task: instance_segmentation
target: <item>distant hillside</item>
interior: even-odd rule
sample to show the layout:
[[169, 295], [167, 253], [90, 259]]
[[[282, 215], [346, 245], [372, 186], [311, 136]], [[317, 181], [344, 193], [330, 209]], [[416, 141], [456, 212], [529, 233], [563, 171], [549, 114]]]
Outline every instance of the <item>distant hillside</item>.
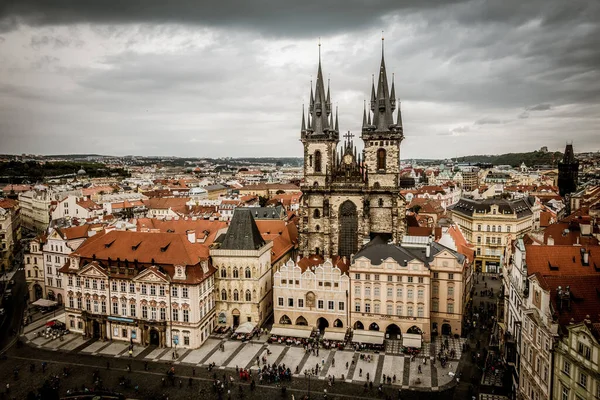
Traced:
[[563, 155], [561, 152], [550, 152], [532, 151], [534, 152], [520, 153], [512, 153], [496, 155], [476, 155], [460, 157], [453, 159], [458, 162], [479, 163], [484, 163], [496, 165], [510, 165], [514, 167], [519, 167], [523, 161], [527, 167], [531, 167], [538, 165], [550, 165], [555, 166], [562, 159]]

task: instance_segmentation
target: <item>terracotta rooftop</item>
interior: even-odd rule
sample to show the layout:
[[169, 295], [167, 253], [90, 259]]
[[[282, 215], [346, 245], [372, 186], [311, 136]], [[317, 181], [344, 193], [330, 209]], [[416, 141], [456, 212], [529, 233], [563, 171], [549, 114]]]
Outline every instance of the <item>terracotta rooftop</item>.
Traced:
[[[316, 255], [314, 254], [309, 256], [304, 257], [297, 262], [297, 264], [301, 269], [302, 272], [305, 272], [307, 268], [314, 267], [321, 265], [326, 261], [322, 255]], [[348, 259], [340, 256], [334, 256], [331, 260], [333, 266], [339, 268], [342, 274], [348, 273], [347, 272], [350, 264]]]
[[[542, 245], [526, 245], [526, 261], [528, 274], [539, 273], [543, 275], [555, 276], [576, 275], [574, 276], [593, 275], [598, 275], [600, 271], [600, 246], [586, 246], [556, 245], [552, 246]], [[588, 250], [589, 258], [588, 266], [583, 265], [582, 250]]]
[[225, 221], [215, 221], [199, 219], [197, 220], [188, 219], [170, 220], [164, 220], [153, 218], [141, 218], [136, 221], [138, 231], [143, 232], [156, 232], [182, 234], [186, 234], [187, 231], [194, 230], [197, 238], [204, 239], [203, 245], [208, 246], [213, 243], [217, 236], [217, 233], [228, 226]]

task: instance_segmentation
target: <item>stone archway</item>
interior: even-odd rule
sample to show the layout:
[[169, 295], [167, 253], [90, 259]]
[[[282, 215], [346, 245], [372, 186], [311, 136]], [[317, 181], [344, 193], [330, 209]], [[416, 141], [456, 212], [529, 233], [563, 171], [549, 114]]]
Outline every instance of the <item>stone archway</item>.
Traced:
[[374, 322], [370, 324], [369, 329], [369, 330], [374, 331], [379, 331], [379, 325], [375, 322]]
[[360, 321], [356, 321], [354, 324], [354, 329], [357, 330], [364, 330], [364, 326], [362, 322]]
[[422, 330], [418, 327], [414, 325], [408, 329], [407, 332], [407, 333], [414, 334], [422, 334]]
[[322, 333], [326, 330], [325, 329], [329, 327], [329, 323], [327, 319], [323, 317], [321, 317], [317, 319], [317, 326], [320, 332]]
[[282, 315], [279, 321], [279, 324], [286, 325], [291, 325], [291, 319], [286, 315]]
[[34, 296], [34, 300], [38, 300], [43, 297], [43, 291], [42, 287], [38, 284], [36, 284], [33, 286]]
[[58, 304], [58, 305], [62, 305], [63, 303], [63, 298], [62, 294], [58, 293], [60, 294], [57, 294], [56, 300]]
[[395, 324], [391, 324], [387, 326], [386, 331], [386, 336], [390, 339], [400, 339], [401, 337], [401, 329]]
[[296, 321], [295, 325], [302, 326], [307, 326], [308, 324], [307, 320], [302, 316], [299, 316], [296, 320]]
[[442, 335], [451, 335], [452, 333], [452, 328], [450, 324], [446, 323], [445, 322], [442, 326]]
[[342, 328], [344, 327], [343, 323], [340, 319], [336, 319], [333, 324], [334, 327], [338, 328]]

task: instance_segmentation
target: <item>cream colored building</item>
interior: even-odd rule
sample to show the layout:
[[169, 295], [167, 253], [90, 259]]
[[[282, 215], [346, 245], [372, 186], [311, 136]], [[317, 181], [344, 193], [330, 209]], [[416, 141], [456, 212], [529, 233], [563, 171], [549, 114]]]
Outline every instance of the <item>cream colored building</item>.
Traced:
[[30, 241], [28, 250], [24, 254], [24, 262], [26, 282], [28, 287], [29, 299], [32, 302], [42, 298], [46, 298], [47, 292], [44, 277], [44, 263], [42, 247], [46, 240], [45, 236], [40, 236]]
[[424, 341], [430, 342], [432, 333], [461, 335], [464, 306], [465, 268], [467, 261], [464, 256], [426, 238], [405, 236], [402, 245], [388, 244], [379, 239], [375, 239], [356, 254], [349, 271], [351, 281], [350, 300], [350, 324], [355, 333], [359, 330], [372, 330], [385, 332], [390, 335], [407, 333], [421, 334]]
[[12, 268], [14, 251], [19, 244], [21, 236], [21, 214], [18, 202], [7, 198], [0, 198], [0, 272], [3, 272]]
[[552, 319], [552, 311], [550, 307], [550, 290], [541, 286], [537, 275], [532, 275], [528, 278], [529, 284], [529, 295], [524, 299], [522, 315], [523, 328], [521, 332], [520, 376], [519, 391], [523, 399], [550, 399], [551, 388], [552, 354], [554, 343], [558, 336], [558, 323]]
[[326, 332], [337, 332], [344, 333], [348, 328], [349, 309], [348, 305], [350, 282], [345, 261], [340, 257], [336, 257], [333, 261], [329, 259], [324, 261], [322, 256], [311, 256], [296, 262], [290, 260], [274, 273], [273, 284], [274, 314], [274, 327], [291, 328], [302, 326], [314, 327]]
[[65, 292], [66, 324], [70, 330], [103, 340], [116, 340], [163, 347], [199, 348], [210, 335], [215, 323], [214, 302], [214, 269], [210, 264], [207, 247], [202, 244], [190, 242], [186, 234], [112, 231], [98, 234], [81, 245], [78, 250], [70, 254], [67, 261], [60, 271]]
[[248, 322], [260, 327], [273, 312], [272, 275], [271, 255], [273, 246], [273, 241], [267, 242], [263, 239], [250, 210], [246, 209], [240, 209], [235, 211], [234, 215], [224, 239], [221, 243], [216, 243], [210, 251], [214, 266], [217, 270], [217, 281], [215, 289], [217, 294], [216, 311], [218, 323], [225, 326], [235, 327], [243, 323]]
[[532, 197], [515, 200], [496, 199], [474, 200], [462, 198], [459, 202], [450, 208], [452, 220], [460, 226], [463, 233], [468, 242], [476, 246], [475, 269], [480, 272], [499, 273], [501, 269], [500, 261], [506, 246], [514, 239], [522, 236], [532, 230], [539, 229], [540, 213], [540, 206], [538, 201]]
[[553, 399], [568, 400], [595, 400], [600, 398], [600, 324], [584, 322], [566, 326], [567, 333], [558, 343], [554, 352], [554, 373]]
[[22, 211], [22, 222], [24, 228], [38, 232], [44, 232], [48, 227], [51, 221], [50, 212], [52, 199], [51, 194], [48, 190], [31, 190], [19, 194], [18, 198]]

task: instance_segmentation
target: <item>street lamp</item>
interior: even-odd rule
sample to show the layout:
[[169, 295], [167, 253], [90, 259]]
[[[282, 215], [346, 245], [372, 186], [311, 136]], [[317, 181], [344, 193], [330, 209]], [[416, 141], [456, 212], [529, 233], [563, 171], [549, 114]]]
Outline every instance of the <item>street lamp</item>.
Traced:
[[307, 398], [310, 399], [310, 378], [312, 374], [307, 368], [304, 372], [305, 376], [306, 378], [307, 376], [308, 381], [307, 394]]

